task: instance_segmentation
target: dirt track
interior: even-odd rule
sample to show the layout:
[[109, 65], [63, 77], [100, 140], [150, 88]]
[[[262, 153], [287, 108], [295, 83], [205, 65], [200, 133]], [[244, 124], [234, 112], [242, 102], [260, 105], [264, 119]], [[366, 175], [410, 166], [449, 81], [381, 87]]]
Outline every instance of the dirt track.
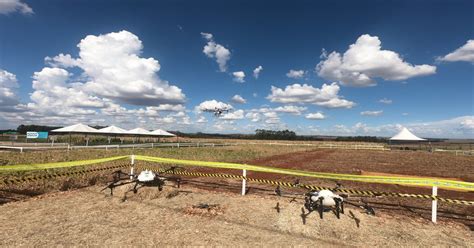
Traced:
[[[346, 214], [339, 220], [331, 213], [327, 213], [322, 221], [316, 214], [309, 215], [304, 226], [301, 217], [301, 202], [289, 202], [289, 199], [269, 196], [248, 195], [244, 197], [234, 193], [211, 192], [188, 186], [181, 188], [181, 192], [169, 199], [165, 196], [175, 192], [175, 188], [167, 187], [160, 193], [154, 188], [144, 188], [139, 190], [138, 194], [126, 193], [126, 186], [116, 190], [114, 197], [107, 196], [96, 186], [73, 191], [47, 194], [20, 202], [14, 202], [0, 206], [0, 231], [2, 235], [0, 246], [80, 246], [95, 245], [99, 246], [134, 245], [175, 245], [274, 246], [316, 245], [333, 246], [377, 246], [381, 247], [410, 246], [446, 246], [469, 247], [474, 245], [474, 235], [464, 226], [450, 222], [441, 222], [435, 225], [423, 219], [393, 215], [379, 211], [376, 216], [368, 216], [359, 209], [350, 206], [346, 207]], [[200, 203], [219, 204], [221, 211], [215, 214], [204, 212], [188, 212], [191, 206]], [[279, 201], [280, 213], [274, 208]]]
[[288, 153], [246, 161], [247, 163], [261, 165], [326, 172], [349, 173], [364, 171], [389, 173], [410, 175], [440, 177], [447, 177], [458, 178], [467, 181], [474, 181], [474, 156], [455, 156], [451, 154], [439, 154], [422, 151], [417, 152], [411, 151], [378, 151], [356, 150], [339, 150], [317, 149], [316, 150]]

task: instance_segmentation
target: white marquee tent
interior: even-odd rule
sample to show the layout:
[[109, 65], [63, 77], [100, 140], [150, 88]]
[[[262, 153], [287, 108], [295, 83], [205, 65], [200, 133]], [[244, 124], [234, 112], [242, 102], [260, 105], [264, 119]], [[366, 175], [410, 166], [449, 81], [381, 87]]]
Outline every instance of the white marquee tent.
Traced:
[[109, 142], [110, 144], [110, 135], [123, 135], [127, 136], [128, 135], [132, 135], [136, 137], [146, 136], [151, 137], [149, 136], [164, 137], [172, 137], [177, 136], [161, 129], [158, 129], [151, 132], [143, 128], [138, 128], [127, 130], [121, 128], [113, 125], [100, 129], [96, 129], [81, 123], [77, 123], [79, 124], [72, 125], [57, 129], [52, 130], [51, 132], [58, 133], [69, 133], [69, 142], [71, 142], [71, 134], [85, 134], [86, 140], [86, 145], [88, 145], [88, 140], [87, 135], [90, 134], [104, 135], [108, 135]]
[[172, 137], [177, 136], [173, 134], [168, 132], [161, 129], [158, 129], [151, 132], [151, 134], [158, 136]]
[[136, 128], [134, 129], [133, 129], [126, 131], [126, 134], [137, 135], [151, 135], [151, 132], [145, 129], [141, 128]]
[[100, 132], [97, 129], [93, 128], [81, 123], [77, 123], [79, 124], [72, 125], [57, 129], [51, 130], [51, 132], [64, 133], [69, 133], [69, 143], [71, 143], [71, 134], [74, 133], [81, 134], [85, 134], [86, 138], [86, 146], [88, 146], [89, 140], [87, 137], [87, 134], [96, 134]]
[[50, 131], [53, 132], [72, 133], [98, 133], [98, 130], [94, 128], [88, 126], [81, 123], [61, 128], [52, 130]]
[[99, 133], [110, 134], [126, 134], [127, 132], [127, 130], [121, 128], [113, 125], [112, 126], [106, 127], [98, 130]]
[[399, 133], [394, 136], [390, 138], [390, 141], [426, 141], [426, 139], [420, 138], [415, 135], [406, 128], [404, 127]]

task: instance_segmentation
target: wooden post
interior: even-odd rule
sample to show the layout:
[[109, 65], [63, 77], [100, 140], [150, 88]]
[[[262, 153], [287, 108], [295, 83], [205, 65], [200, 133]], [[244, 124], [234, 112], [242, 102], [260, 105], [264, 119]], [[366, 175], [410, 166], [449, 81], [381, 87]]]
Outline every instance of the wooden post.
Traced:
[[[432, 204], [432, 222], [435, 223], [437, 222], [437, 200], [435, 199], [433, 199]], [[432, 196], [435, 197], [437, 196], [437, 188], [438, 190], [437, 186], [433, 186], [432, 191]]]
[[247, 172], [246, 174], [246, 169], [243, 169], [243, 175], [244, 179], [242, 181], [242, 195], [245, 195], [246, 193], [246, 176]]

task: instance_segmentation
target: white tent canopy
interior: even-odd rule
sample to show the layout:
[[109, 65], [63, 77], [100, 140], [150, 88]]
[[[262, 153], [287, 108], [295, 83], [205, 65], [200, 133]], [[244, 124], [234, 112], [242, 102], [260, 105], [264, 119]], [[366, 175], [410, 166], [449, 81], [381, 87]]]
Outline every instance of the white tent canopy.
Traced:
[[389, 139], [392, 141], [424, 141], [427, 139], [420, 138], [415, 135], [408, 130], [408, 129], [404, 127], [400, 132], [391, 138]]
[[113, 125], [112, 126], [106, 127], [98, 130], [99, 133], [110, 134], [126, 134], [127, 132], [127, 130], [121, 128]]
[[134, 129], [129, 130], [125, 133], [127, 134], [138, 135], [151, 135], [151, 132], [145, 129], [141, 128], [136, 128]]
[[152, 135], [161, 136], [172, 137], [177, 136], [173, 134], [168, 132], [161, 129], [158, 129], [151, 132]]
[[51, 130], [51, 132], [55, 132], [72, 133], [98, 133], [98, 130], [94, 128], [88, 126], [81, 123], [69, 126], [67, 126], [62, 128]]
[[70, 133], [68, 134], [75, 133], [89, 134], [116, 135], [124, 135], [147, 136], [153, 136], [172, 137], [177, 136], [161, 129], [154, 130], [153, 133], [143, 128], [137, 128], [129, 130], [126, 130], [116, 126], [112, 125], [98, 130], [89, 126], [88, 126], [81, 123], [53, 130], [50, 132], [65, 133]]

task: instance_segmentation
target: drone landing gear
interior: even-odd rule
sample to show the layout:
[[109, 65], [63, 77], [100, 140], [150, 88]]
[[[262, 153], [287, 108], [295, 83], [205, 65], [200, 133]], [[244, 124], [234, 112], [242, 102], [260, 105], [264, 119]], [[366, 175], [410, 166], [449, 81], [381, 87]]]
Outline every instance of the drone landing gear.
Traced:
[[[340, 219], [340, 213], [344, 214], [344, 204], [343, 200], [339, 197], [336, 197], [330, 198], [334, 200], [334, 206], [324, 206], [323, 202], [324, 200], [324, 196], [321, 196], [316, 199], [311, 198], [315, 196], [311, 193], [309, 193], [305, 198], [305, 202], [304, 207], [309, 211], [306, 215], [306, 216], [310, 214], [310, 213], [314, 211], [318, 211], [321, 220], [322, 218], [323, 220], [323, 214], [328, 211], [333, 210], [333, 211], [338, 219]], [[304, 213], [304, 208], [303, 210], [303, 215]]]
[[344, 204], [341, 199], [336, 198], [334, 199], [335, 201], [335, 208], [334, 210], [337, 218], [340, 219], [340, 213], [344, 214]]
[[144, 186], [152, 187], [156, 186], [160, 192], [161, 190], [162, 192], [163, 188], [165, 179], [157, 178], [152, 181], [144, 182], [139, 181], [135, 181], [135, 184], [132, 190], [135, 195], [137, 193], [139, 188], [146, 187]]

